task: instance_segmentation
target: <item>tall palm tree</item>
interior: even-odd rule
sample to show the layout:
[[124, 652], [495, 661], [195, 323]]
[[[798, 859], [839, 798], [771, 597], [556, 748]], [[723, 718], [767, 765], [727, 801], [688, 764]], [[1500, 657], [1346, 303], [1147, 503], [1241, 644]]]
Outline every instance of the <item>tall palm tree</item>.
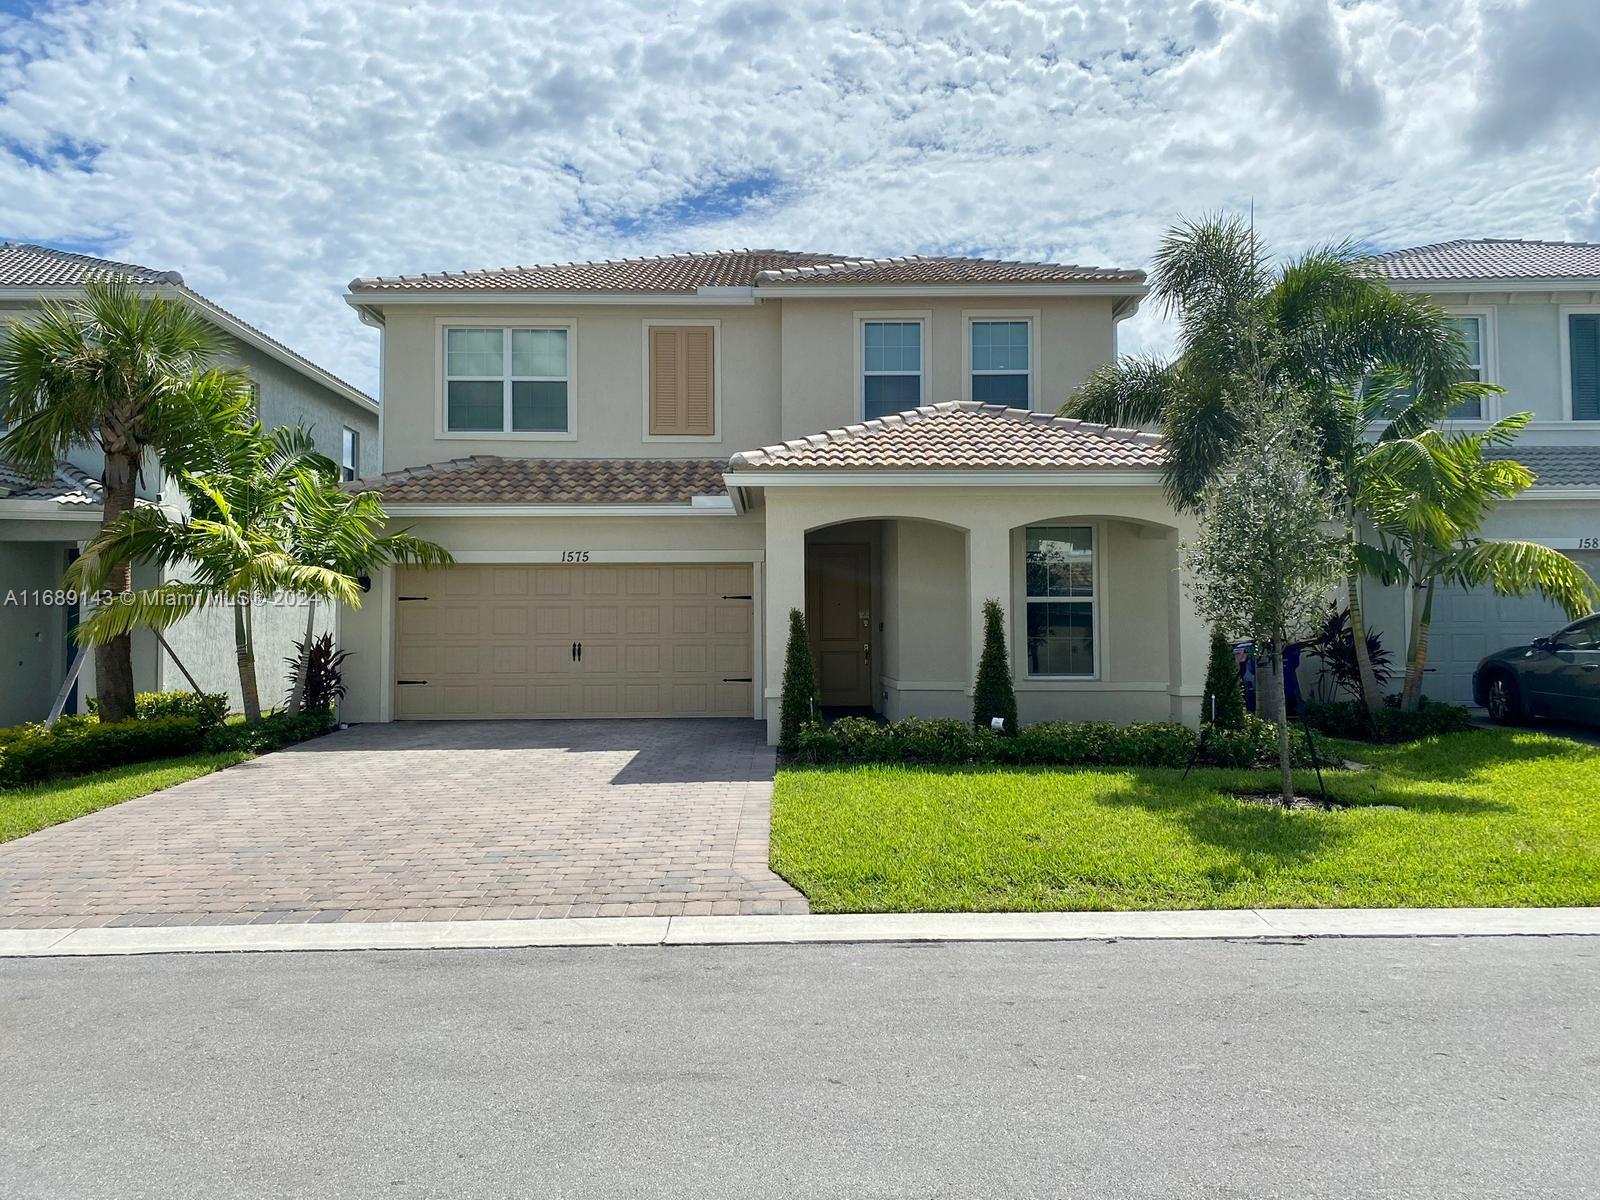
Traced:
[[[136, 489], [150, 453], [162, 455], [183, 445], [198, 427], [225, 415], [206, 409], [198, 382], [224, 343], [217, 329], [180, 300], [143, 297], [126, 281], [86, 283], [82, 296], [65, 302], [46, 301], [36, 316], [10, 324], [0, 336], [0, 423], [11, 425], [0, 442], [0, 454], [35, 476], [48, 478], [60, 458], [75, 448], [96, 447], [104, 453], [102, 527], [111, 527], [135, 507]], [[103, 720], [115, 721], [133, 717], [134, 685], [130, 637], [124, 633], [101, 644], [96, 654], [96, 690]], [[131, 564], [126, 559], [110, 562], [100, 581], [115, 593], [131, 590]]]
[[78, 628], [78, 637], [87, 644], [102, 644], [141, 626], [163, 630], [198, 608], [227, 604], [233, 611], [235, 649], [246, 721], [259, 721], [261, 709], [256, 671], [253, 610], [258, 603], [286, 594], [360, 604], [357, 581], [333, 567], [300, 562], [292, 550], [293, 497], [303, 478], [331, 475], [335, 469], [302, 429], [278, 429], [268, 436], [257, 424], [222, 435], [205, 448], [213, 467], [197, 473], [180, 466], [171, 472], [191, 511], [181, 517], [157, 506], [141, 506], [124, 513], [92, 542], [68, 571], [69, 584], [94, 591], [119, 562], [150, 562], [188, 569], [189, 579], [172, 579], [95, 609]]
[[1488, 449], [1511, 444], [1531, 418], [1525, 413], [1500, 420], [1483, 431], [1446, 433], [1431, 428], [1415, 435], [1426, 454], [1365, 478], [1362, 505], [1376, 526], [1377, 544], [1359, 547], [1367, 571], [1389, 583], [1405, 583], [1413, 594], [1401, 707], [1409, 712], [1419, 705], [1427, 658], [1434, 592], [1439, 583], [1466, 587], [1489, 586], [1501, 594], [1520, 595], [1537, 592], [1560, 606], [1572, 619], [1589, 614], [1600, 601], [1600, 588], [1570, 557], [1534, 542], [1484, 539], [1477, 532], [1496, 504], [1514, 497], [1533, 484], [1534, 474], [1517, 462], [1487, 456]]
[[[1445, 414], [1469, 365], [1466, 347], [1441, 310], [1415, 296], [1396, 292], [1374, 275], [1357, 250], [1346, 243], [1320, 247], [1276, 267], [1267, 259], [1251, 225], [1236, 216], [1219, 216], [1178, 225], [1164, 237], [1152, 271], [1152, 297], [1165, 313], [1178, 318], [1178, 340], [1174, 357], [1126, 356], [1095, 371], [1062, 407], [1062, 414], [1115, 425], [1160, 427], [1169, 453], [1164, 483], [1168, 498], [1179, 511], [1193, 511], [1251, 423], [1253, 408], [1275, 396], [1298, 396], [1326, 444], [1318, 450], [1334, 467], [1351, 466], [1366, 428], [1363, 408], [1361, 380], [1385, 368], [1403, 372], [1410, 387], [1407, 411], [1387, 414], [1386, 440], [1401, 440]], [[1381, 702], [1366, 652], [1358, 578], [1346, 581], [1364, 691], [1370, 707]], [[1386, 455], [1411, 456], [1413, 447], [1381, 450], [1373, 465]]]
[[[447, 550], [433, 543], [413, 536], [406, 530], [382, 533], [387, 517], [377, 491], [345, 492], [337, 486], [336, 475], [306, 473], [296, 479], [289, 498], [291, 514], [289, 550], [298, 563], [329, 568], [358, 581], [383, 567], [403, 563], [430, 566], [446, 565], [454, 560]], [[287, 704], [290, 712], [301, 711], [313, 637], [316, 597], [308, 597], [305, 636], [300, 648], [301, 663]]]

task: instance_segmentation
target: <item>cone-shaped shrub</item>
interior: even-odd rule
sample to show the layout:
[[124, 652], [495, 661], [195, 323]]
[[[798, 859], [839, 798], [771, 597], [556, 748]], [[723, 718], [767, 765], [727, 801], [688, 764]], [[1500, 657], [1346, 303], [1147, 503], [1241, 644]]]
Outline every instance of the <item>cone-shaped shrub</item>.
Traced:
[[1220, 629], [1214, 629], [1211, 636], [1210, 654], [1202, 704], [1202, 721], [1220, 730], [1237, 730], [1245, 727], [1246, 710], [1242, 685], [1232, 646]]
[[791, 609], [789, 616], [789, 631], [779, 717], [779, 749], [791, 752], [797, 748], [802, 727], [818, 717], [817, 689], [804, 615], [799, 609]]
[[1004, 612], [998, 600], [990, 599], [984, 602], [984, 643], [974, 687], [973, 720], [974, 727], [988, 729], [994, 717], [1003, 717], [1005, 734], [1013, 735], [1017, 732], [1018, 722], [1017, 704], [1007, 655], [1004, 628]]

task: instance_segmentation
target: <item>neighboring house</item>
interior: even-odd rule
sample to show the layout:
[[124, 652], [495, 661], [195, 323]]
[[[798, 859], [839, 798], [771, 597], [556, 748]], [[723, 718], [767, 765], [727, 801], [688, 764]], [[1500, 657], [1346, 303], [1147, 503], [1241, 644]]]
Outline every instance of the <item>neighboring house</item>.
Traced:
[[[1504, 453], [1528, 466], [1537, 476], [1534, 487], [1493, 514], [1483, 529], [1486, 536], [1534, 541], [1564, 552], [1600, 579], [1600, 245], [1495, 239], [1454, 241], [1390, 252], [1376, 258], [1379, 267], [1397, 289], [1426, 294], [1453, 315], [1473, 352], [1477, 377], [1505, 388], [1505, 393], [1453, 415], [1453, 428], [1481, 428], [1484, 421], [1519, 412], [1532, 412], [1533, 420], [1518, 442]], [[1444, 589], [1435, 594], [1425, 693], [1435, 699], [1472, 704], [1471, 674], [1479, 659], [1490, 652], [1554, 632], [1568, 620], [1557, 607], [1538, 597], [1500, 597], [1490, 589]], [[1411, 603], [1404, 589], [1368, 588], [1367, 620], [1401, 661]]]
[[[44, 717], [62, 682], [74, 648], [68, 636], [79, 612], [58, 595], [63, 570], [100, 525], [99, 453], [83, 448], [61, 464], [52, 480], [28, 480], [8, 464], [0, 463], [0, 674], [0, 726]], [[348, 479], [379, 469], [377, 404], [369, 397], [185, 286], [180, 275], [34, 245], [5, 242], [0, 243], [0, 324], [29, 316], [44, 299], [71, 299], [89, 279], [121, 277], [157, 294], [180, 297], [208, 318], [226, 337], [227, 350], [218, 365], [243, 368], [255, 382], [259, 417], [267, 427], [306, 425], [325, 454], [343, 463]], [[240, 701], [228, 614], [212, 612], [187, 617], [167, 634], [169, 645], [205, 689], [228, 692], [235, 705]], [[264, 702], [280, 702], [284, 689], [283, 660], [303, 630], [303, 621], [289, 606], [265, 610], [258, 619], [258, 664]], [[140, 691], [187, 686], [183, 674], [147, 632], [134, 636], [135, 682]], [[176, 501], [175, 491], [151, 462], [139, 491], [146, 500]], [[93, 692], [93, 670], [84, 670], [75, 700], [76, 707]], [[153, 571], [139, 571], [135, 583], [144, 587], [154, 582]]]
[[449, 548], [455, 567], [380, 573], [360, 610], [343, 615], [348, 720], [724, 715], [776, 720], [789, 609], [807, 612], [824, 706], [901, 716], [969, 716], [985, 597], [1002, 599], [1022, 719], [1197, 720], [1208, 638], [1178, 577], [1178, 540], [1193, 530], [1161, 497], [1159, 438], [1051, 416], [1086, 374], [1115, 355], [1117, 327], [1147, 291], [1142, 272], [961, 258], [863, 259], [763, 250], [354, 280], [346, 300], [382, 332], [383, 474], [374, 480], [396, 522]]

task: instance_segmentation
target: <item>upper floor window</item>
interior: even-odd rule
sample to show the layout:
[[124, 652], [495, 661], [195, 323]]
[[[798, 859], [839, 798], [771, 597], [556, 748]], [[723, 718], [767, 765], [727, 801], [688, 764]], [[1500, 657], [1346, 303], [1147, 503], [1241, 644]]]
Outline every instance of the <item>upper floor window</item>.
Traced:
[[923, 404], [923, 323], [919, 320], [869, 320], [862, 323], [863, 376], [862, 389], [864, 419], [870, 419], [919, 407]]
[[342, 432], [340, 471], [341, 480], [347, 482], [357, 479], [360, 475], [360, 437], [359, 432], [348, 427], [343, 427]]
[[[1470, 358], [1470, 368], [1465, 379], [1482, 382], [1486, 379], [1484, 364], [1484, 320], [1479, 315], [1452, 316], [1447, 323], [1465, 340]], [[1448, 419], [1477, 421], [1484, 418], [1482, 397], [1476, 397], [1451, 407], [1448, 414]]]
[[1567, 314], [1567, 335], [1569, 362], [1570, 413], [1572, 420], [1600, 420], [1600, 311]]
[[1026, 408], [1030, 407], [1031, 384], [1030, 323], [1026, 320], [975, 320], [969, 323], [971, 380], [970, 394], [974, 401]]
[[566, 327], [537, 328], [449, 328], [445, 330], [445, 431], [450, 432], [521, 433], [566, 433], [570, 431], [570, 393], [569, 331]]
[[1025, 531], [1025, 596], [1027, 675], [1032, 676], [1093, 676], [1096, 672], [1095, 650], [1096, 582], [1093, 527], [1087, 526], [1034, 526]]
[[717, 374], [716, 367], [716, 325], [647, 324], [649, 364], [647, 383], [647, 435], [654, 437], [714, 437], [716, 433]]

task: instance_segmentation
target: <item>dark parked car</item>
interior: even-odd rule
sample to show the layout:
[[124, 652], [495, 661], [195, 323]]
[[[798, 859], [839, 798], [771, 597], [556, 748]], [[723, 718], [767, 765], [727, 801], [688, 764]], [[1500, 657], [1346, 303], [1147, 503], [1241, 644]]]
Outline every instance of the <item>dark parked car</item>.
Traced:
[[1494, 653], [1480, 661], [1473, 678], [1474, 697], [1497, 723], [1514, 724], [1532, 715], [1576, 722], [1600, 723], [1600, 614], [1571, 624], [1551, 637], [1536, 639], [1531, 645], [1517, 646]]

